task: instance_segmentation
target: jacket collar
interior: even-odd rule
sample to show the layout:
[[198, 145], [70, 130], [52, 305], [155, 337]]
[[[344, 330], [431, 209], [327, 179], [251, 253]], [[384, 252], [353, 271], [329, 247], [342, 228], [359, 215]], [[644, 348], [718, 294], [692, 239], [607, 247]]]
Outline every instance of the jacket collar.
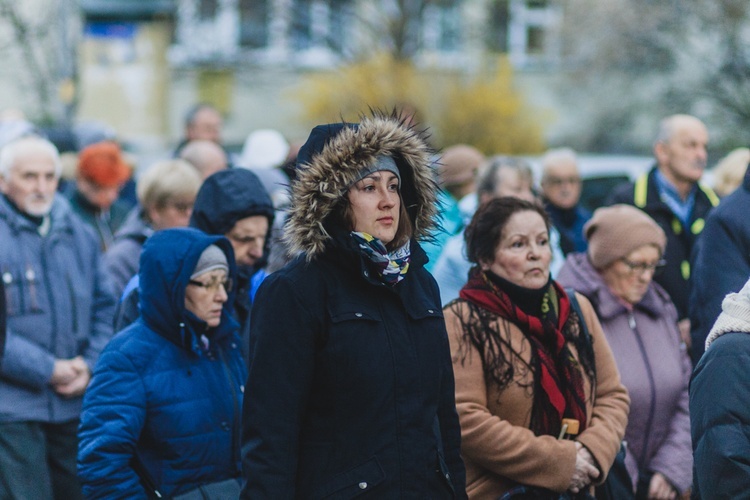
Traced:
[[[54, 234], [66, 232], [72, 232], [71, 208], [67, 200], [57, 193], [55, 195], [49, 215], [50, 225], [50, 229], [46, 236]], [[38, 234], [38, 227], [29, 220], [21, 215], [10, 203], [4, 195], [0, 195], [0, 219], [4, 219], [12, 231], [18, 233], [24, 231], [32, 232]]]
[[[607, 320], [627, 312], [627, 308], [610, 290], [599, 273], [592, 265], [586, 253], [575, 253], [567, 257], [565, 266], [572, 279], [566, 283], [588, 298], [595, 307], [598, 315], [603, 320]], [[657, 317], [663, 312], [664, 300], [660, 297], [658, 285], [653, 280], [646, 293], [639, 303], [632, 307], [652, 317]]]

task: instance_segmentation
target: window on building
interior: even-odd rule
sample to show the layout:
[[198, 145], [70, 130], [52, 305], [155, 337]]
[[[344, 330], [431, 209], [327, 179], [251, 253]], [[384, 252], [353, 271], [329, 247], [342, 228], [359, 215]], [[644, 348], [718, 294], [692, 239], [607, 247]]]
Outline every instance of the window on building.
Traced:
[[240, 45], [244, 47], [255, 48], [267, 47], [268, 43], [269, 11], [269, 0], [239, 0], [238, 4], [240, 23]]
[[546, 0], [526, 0], [526, 7], [530, 9], [540, 9], [548, 7], [550, 1]]
[[545, 28], [538, 26], [529, 26], [527, 29], [527, 53], [533, 55], [540, 55], [545, 53]]
[[437, 0], [426, 5], [421, 21], [421, 37], [420, 48], [430, 51], [449, 52], [459, 51], [462, 39], [461, 24], [461, 1], [451, 0]]
[[353, 15], [353, 8], [351, 0], [330, 0], [329, 13], [329, 34], [328, 32], [329, 45], [336, 53], [344, 53], [347, 44], [348, 28], [351, 22]]
[[460, 2], [443, 2], [443, 5], [438, 5], [440, 34], [438, 41], [438, 49], [443, 52], [451, 52], [459, 50], [461, 39], [461, 19]]
[[489, 5], [486, 41], [487, 47], [490, 51], [504, 53], [508, 52], [508, 32], [510, 16], [509, 11], [509, 0], [498, 0]]
[[200, 20], [213, 20], [217, 14], [218, 10], [218, 0], [199, 0], [198, 14]]
[[312, 45], [312, 10], [313, 0], [294, 0], [293, 4], [291, 28], [291, 40], [293, 48], [298, 51], [309, 49]]
[[326, 47], [340, 54], [346, 48], [349, 28], [353, 14], [353, 0], [293, 0], [293, 11], [291, 29], [292, 46], [299, 52], [314, 47]]

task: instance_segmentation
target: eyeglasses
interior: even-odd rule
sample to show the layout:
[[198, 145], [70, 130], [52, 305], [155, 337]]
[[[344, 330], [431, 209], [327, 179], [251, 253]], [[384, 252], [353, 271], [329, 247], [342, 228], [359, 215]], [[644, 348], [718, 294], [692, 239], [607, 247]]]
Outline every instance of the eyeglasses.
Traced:
[[543, 183], [552, 187], [557, 187], [561, 186], [565, 184], [577, 185], [581, 183], [581, 178], [576, 176], [572, 177], [557, 177], [551, 176], [544, 179]]
[[189, 280], [188, 284], [203, 288], [209, 292], [214, 294], [218, 292], [219, 286], [223, 287], [225, 292], [228, 293], [232, 291], [233, 286], [233, 282], [231, 278], [228, 278], [222, 281], [217, 279], [213, 279], [209, 282], [205, 283], [195, 280]]
[[660, 274], [663, 270], [666, 264], [665, 260], [660, 260], [655, 263], [635, 262], [630, 261], [626, 258], [622, 258], [621, 261], [628, 267], [630, 274], [635, 274], [640, 275], [646, 271], [652, 272], [656, 275]]

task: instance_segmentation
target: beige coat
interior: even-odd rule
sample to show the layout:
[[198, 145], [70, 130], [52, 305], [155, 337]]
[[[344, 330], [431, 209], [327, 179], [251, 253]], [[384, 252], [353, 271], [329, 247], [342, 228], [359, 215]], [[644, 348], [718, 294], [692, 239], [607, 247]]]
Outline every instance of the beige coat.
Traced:
[[[527, 370], [519, 370], [515, 373], [516, 381], [510, 383], [501, 393], [495, 385], [487, 385], [479, 352], [471, 345], [463, 345], [461, 322], [451, 307], [445, 309], [445, 317], [453, 359], [456, 389], [456, 403], [461, 426], [462, 442], [461, 449], [467, 471], [467, 493], [471, 499], [497, 498], [517, 482], [541, 487], [560, 492], [567, 490], [575, 469], [576, 449], [573, 441], [559, 440], [551, 436], [537, 436], [529, 429], [533, 398], [529, 385], [534, 375]], [[627, 423], [629, 399], [626, 389], [621, 383], [615, 362], [592, 307], [585, 297], [576, 294], [593, 341], [597, 378], [594, 398], [588, 398], [587, 412], [588, 422], [586, 430], [577, 438], [593, 455], [602, 473], [597, 482], [603, 481], [619, 448]], [[531, 345], [519, 328], [503, 319], [497, 319], [503, 323], [498, 330], [507, 337], [512, 349], [526, 360], [530, 361]], [[456, 304], [460, 315], [468, 315], [468, 305], [462, 300]], [[584, 375], [584, 391], [591, 396], [591, 385]], [[577, 359], [577, 351], [573, 345], [568, 346]]]

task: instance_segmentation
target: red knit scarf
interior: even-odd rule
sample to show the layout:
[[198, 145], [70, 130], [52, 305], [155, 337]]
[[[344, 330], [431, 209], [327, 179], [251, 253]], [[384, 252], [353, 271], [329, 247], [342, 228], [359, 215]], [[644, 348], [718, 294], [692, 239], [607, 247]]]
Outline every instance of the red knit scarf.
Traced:
[[570, 302], [566, 293], [554, 280], [544, 296], [541, 317], [527, 315], [513, 303], [508, 295], [487, 277], [483, 271], [474, 274], [460, 292], [460, 297], [477, 305], [517, 325], [530, 341], [533, 353], [539, 361], [538, 368], [534, 370], [535, 386], [541, 388], [541, 393], [535, 390], [531, 429], [538, 435], [557, 435], [560, 431], [562, 418], [573, 418], [579, 420], [581, 432], [586, 426], [586, 403], [580, 366], [568, 349], [563, 330], [570, 314]]

